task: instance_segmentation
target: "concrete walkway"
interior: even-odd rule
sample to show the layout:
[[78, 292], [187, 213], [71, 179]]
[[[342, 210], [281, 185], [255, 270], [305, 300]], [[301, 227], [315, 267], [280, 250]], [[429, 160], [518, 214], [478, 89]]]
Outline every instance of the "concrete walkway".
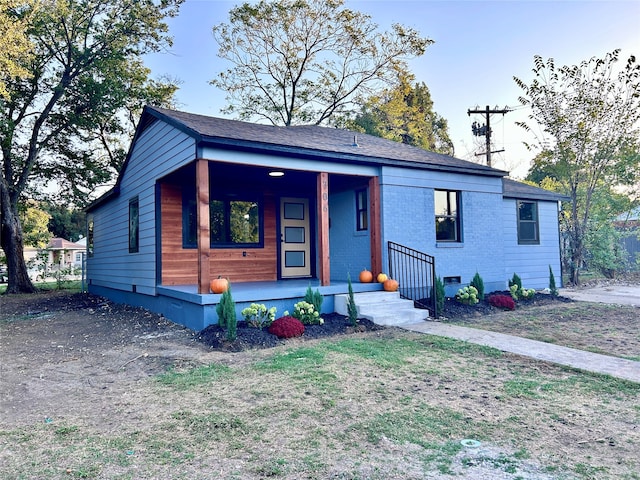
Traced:
[[640, 362], [598, 354], [500, 333], [446, 324], [435, 321], [424, 321], [419, 323], [399, 325], [397, 326], [411, 331], [462, 340], [470, 343], [492, 347], [503, 351], [517, 354], [540, 360], [568, 366], [583, 370], [607, 375], [640, 383]]

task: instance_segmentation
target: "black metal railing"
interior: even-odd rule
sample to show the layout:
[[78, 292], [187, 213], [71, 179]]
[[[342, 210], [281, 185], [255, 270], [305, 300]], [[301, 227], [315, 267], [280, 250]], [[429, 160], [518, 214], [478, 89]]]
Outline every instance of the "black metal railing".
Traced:
[[433, 319], [438, 317], [435, 289], [435, 260], [433, 256], [393, 242], [388, 242], [389, 272], [392, 279], [398, 280], [400, 297], [413, 300], [415, 305], [420, 308], [428, 309]]

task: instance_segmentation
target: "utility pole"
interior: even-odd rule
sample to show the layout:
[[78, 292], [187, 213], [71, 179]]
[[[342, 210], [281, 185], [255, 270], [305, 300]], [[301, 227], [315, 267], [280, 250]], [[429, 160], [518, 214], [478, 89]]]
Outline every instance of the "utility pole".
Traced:
[[[481, 126], [475, 122], [472, 124], [472, 131], [475, 136], [485, 136], [486, 142], [486, 148], [487, 166], [491, 167], [491, 153], [498, 153], [504, 151], [504, 149], [491, 152], [490, 139], [491, 139], [490, 116], [492, 114], [505, 114], [511, 111], [507, 108], [501, 109], [496, 108], [491, 110], [488, 104], [484, 110], [475, 109], [475, 110], [468, 109], [468, 115], [475, 114], [485, 114], [486, 124]], [[483, 155], [482, 153], [475, 155]]]

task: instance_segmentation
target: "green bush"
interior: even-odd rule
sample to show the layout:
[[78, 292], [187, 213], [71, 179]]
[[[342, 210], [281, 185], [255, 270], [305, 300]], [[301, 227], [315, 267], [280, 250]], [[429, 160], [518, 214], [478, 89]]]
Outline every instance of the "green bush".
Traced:
[[231, 284], [228, 288], [222, 295], [220, 301], [216, 307], [216, 312], [218, 316], [218, 323], [222, 328], [226, 328], [226, 339], [233, 342], [237, 337], [237, 319], [235, 309], [235, 303], [233, 300], [231, 293]]
[[253, 303], [241, 311], [241, 313], [248, 325], [252, 327], [259, 328], [268, 327], [274, 321], [277, 310], [275, 306], [268, 309], [264, 304]]
[[558, 296], [558, 290], [556, 286], [555, 279], [551, 265], [549, 265], [549, 289], [552, 296]]
[[310, 284], [305, 294], [303, 301], [313, 305], [316, 312], [321, 312], [321, 308], [323, 301], [323, 296], [317, 288], [315, 292], [312, 291]]
[[444, 309], [445, 295], [445, 291], [444, 284], [441, 277], [437, 277], [435, 281], [435, 287], [436, 307], [438, 315], [442, 314]]
[[522, 282], [520, 277], [515, 273], [514, 272], [512, 279], [508, 281], [510, 282], [508, 283], [510, 291], [512, 286], [516, 285], [518, 289], [522, 289]]
[[358, 319], [358, 313], [354, 298], [354, 294], [350, 277], [348, 274], [348, 302], [347, 306], [348, 316], [352, 326], [356, 326]]
[[469, 285], [458, 290], [455, 296], [456, 300], [464, 304], [470, 305], [474, 305], [479, 302], [478, 295], [478, 290], [473, 286]]
[[484, 285], [483, 280], [479, 274], [477, 271], [471, 281], [470, 285], [476, 288], [478, 292], [478, 299], [480, 300], [484, 300]]
[[321, 325], [325, 322], [320, 316], [319, 312], [316, 310], [314, 305], [310, 303], [303, 300], [299, 302], [294, 305], [294, 311], [292, 316], [297, 319], [301, 322], [306, 325], [317, 324]]
[[509, 282], [509, 291], [514, 301], [533, 298], [536, 292], [535, 289], [529, 289], [523, 288], [521, 279], [515, 272], [512, 278]]

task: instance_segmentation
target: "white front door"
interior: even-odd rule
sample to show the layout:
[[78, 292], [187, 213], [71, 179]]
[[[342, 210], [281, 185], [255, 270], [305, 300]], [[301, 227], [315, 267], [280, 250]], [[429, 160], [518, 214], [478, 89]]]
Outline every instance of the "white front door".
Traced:
[[281, 249], [281, 278], [302, 277], [311, 277], [311, 260], [310, 256], [311, 248], [309, 210], [309, 200], [302, 198], [281, 198], [280, 209]]

